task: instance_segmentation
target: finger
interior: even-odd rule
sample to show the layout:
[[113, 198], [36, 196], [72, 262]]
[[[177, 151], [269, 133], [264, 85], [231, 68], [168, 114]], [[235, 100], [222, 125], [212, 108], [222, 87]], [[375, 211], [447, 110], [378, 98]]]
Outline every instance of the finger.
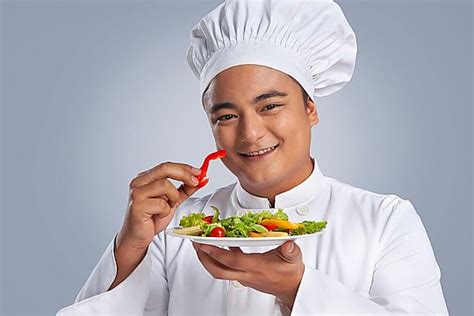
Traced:
[[[197, 187], [200, 188], [204, 187], [209, 181], [209, 179], [207, 178], [205, 178], [201, 180], [200, 181]], [[199, 181], [199, 178], [198, 179]]]
[[189, 186], [186, 184], [181, 184], [179, 188], [178, 189], [179, 194], [179, 198], [177, 202], [178, 205], [182, 203], [183, 201], [187, 199], [191, 196], [202, 187], [198, 186]]
[[239, 253], [243, 254], [243, 253], [240, 247], [229, 247], [229, 251], [237, 253]]
[[152, 182], [160, 179], [171, 178], [185, 183], [190, 186], [195, 186], [199, 183], [192, 182], [192, 176], [196, 177], [200, 174], [200, 170], [189, 165], [188, 164], [171, 162], [166, 162], [158, 165], [147, 171], [141, 173], [131, 181], [130, 188], [135, 188], [140, 187]]
[[206, 253], [200, 249], [201, 244], [197, 249], [196, 253], [199, 260], [203, 266], [215, 279], [228, 280], [240, 280], [238, 281], [244, 280], [245, 273], [241, 271], [230, 268], [222, 264], [215, 260]]
[[178, 191], [174, 185], [169, 180], [165, 179], [161, 179], [152, 182], [148, 184], [141, 187], [131, 189], [131, 195], [132, 199], [137, 200], [141, 200], [149, 198], [158, 197], [165, 195], [169, 201], [177, 201], [180, 195]]
[[200, 245], [200, 250], [206, 253], [216, 261], [232, 269], [239, 270], [243, 271], [249, 268], [256, 263], [253, 260], [254, 254], [246, 254], [240, 251], [235, 250], [235, 249], [231, 251], [216, 247], [208, 245]]
[[142, 219], [147, 219], [154, 215], [160, 218], [165, 217], [170, 213], [171, 209], [169, 205], [166, 201], [161, 198], [152, 198], [150, 199], [141, 200], [135, 201], [131, 201], [129, 206], [130, 212], [135, 218]]
[[301, 251], [299, 247], [295, 242], [291, 241], [288, 241], [282, 245], [274, 250], [283, 260], [289, 263], [293, 263], [299, 261], [299, 260], [301, 256]]

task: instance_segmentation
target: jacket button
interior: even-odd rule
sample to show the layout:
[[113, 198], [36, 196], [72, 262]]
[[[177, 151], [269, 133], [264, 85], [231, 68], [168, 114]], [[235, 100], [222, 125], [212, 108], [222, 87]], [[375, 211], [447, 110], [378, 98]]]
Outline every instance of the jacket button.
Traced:
[[299, 207], [301, 208], [297, 208], [296, 211], [299, 215], [307, 215], [309, 212], [309, 208], [307, 207]]

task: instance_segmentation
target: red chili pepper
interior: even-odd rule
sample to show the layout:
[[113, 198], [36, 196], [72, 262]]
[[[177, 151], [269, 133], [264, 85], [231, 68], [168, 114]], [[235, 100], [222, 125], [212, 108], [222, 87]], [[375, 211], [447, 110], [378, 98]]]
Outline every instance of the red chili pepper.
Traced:
[[210, 179], [206, 178], [207, 173], [209, 166], [210, 159], [211, 160], [213, 160], [222, 158], [226, 156], [226, 151], [224, 150], [219, 150], [210, 154], [205, 158], [203, 163], [200, 169], [201, 169], [201, 174], [196, 177], [199, 181], [198, 188], [201, 188], [207, 184], [209, 180]]

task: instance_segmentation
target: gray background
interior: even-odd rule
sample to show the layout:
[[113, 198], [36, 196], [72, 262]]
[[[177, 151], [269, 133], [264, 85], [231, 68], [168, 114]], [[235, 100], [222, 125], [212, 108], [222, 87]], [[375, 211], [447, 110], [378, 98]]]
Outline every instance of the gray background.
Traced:
[[[2, 315], [49, 315], [71, 303], [108, 244], [120, 227], [127, 201], [129, 181], [139, 172], [167, 160], [199, 165], [203, 156], [215, 148], [208, 124], [199, 102], [198, 83], [184, 61], [190, 29], [205, 14], [217, 5], [219, 1], [7, 1], [1, 4], [1, 281]], [[318, 100], [321, 122], [313, 130], [312, 153], [318, 160], [324, 174], [359, 187], [380, 193], [394, 193], [413, 202], [427, 229], [442, 273], [442, 284], [451, 315], [473, 315], [472, 224], [472, 3], [467, 1], [339, 1], [358, 37], [359, 51], [358, 62], [352, 82], [336, 95]], [[211, 167], [211, 181], [199, 196], [236, 180], [220, 162]]]

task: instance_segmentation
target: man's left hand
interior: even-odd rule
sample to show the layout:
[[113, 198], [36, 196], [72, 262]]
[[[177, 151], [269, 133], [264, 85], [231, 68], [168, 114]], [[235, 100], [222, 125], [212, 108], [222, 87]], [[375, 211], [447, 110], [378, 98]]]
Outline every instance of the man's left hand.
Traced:
[[291, 310], [304, 272], [304, 267], [301, 250], [294, 242], [289, 241], [279, 247], [264, 253], [253, 253], [247, 254], [242, 252], [240, 248], [236, 247], [232, 247], [228, 250], [208, 245], [193, 243], [195, 250], [200, 261], [206, 270], [216, 279], [229, 280], [235, 280], [239, 282], [243, 285], [275, 296]]

